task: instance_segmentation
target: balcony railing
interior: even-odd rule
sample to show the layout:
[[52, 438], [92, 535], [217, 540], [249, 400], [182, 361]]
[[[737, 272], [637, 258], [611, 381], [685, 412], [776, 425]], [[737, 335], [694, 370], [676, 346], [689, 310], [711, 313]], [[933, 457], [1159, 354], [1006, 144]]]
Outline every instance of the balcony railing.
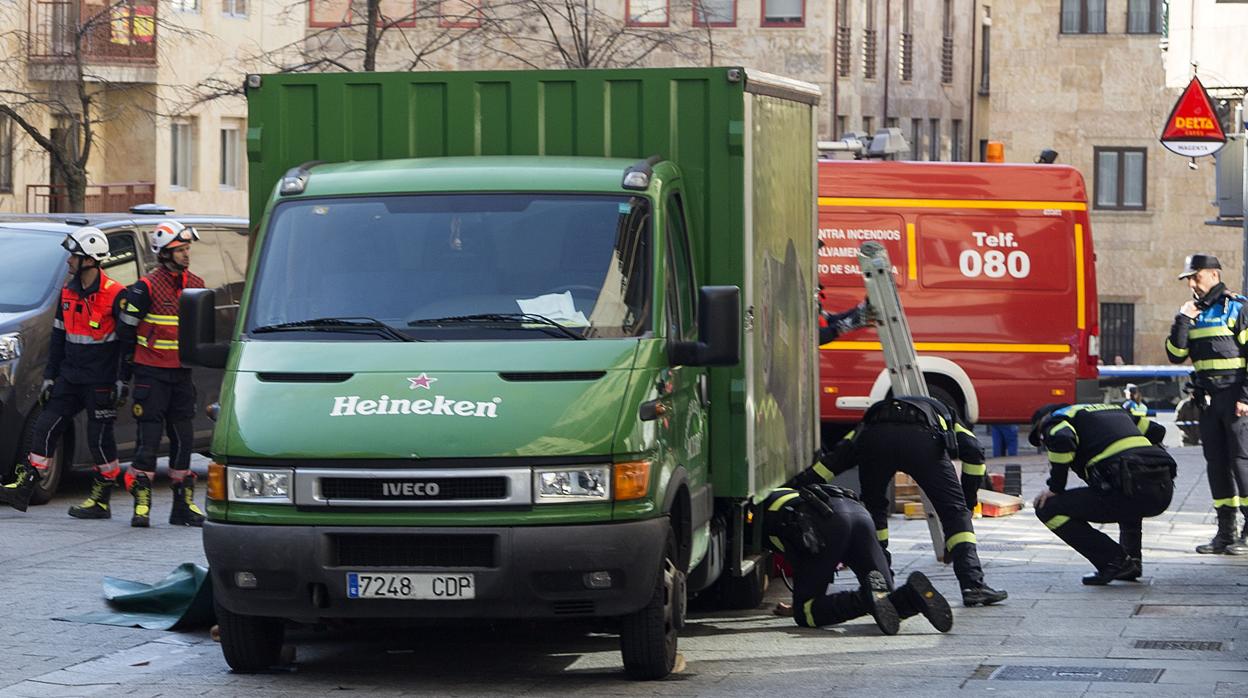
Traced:
[[864, 30], [863, 53], [863, 75], [864, 79], [875, 79], [877, 70], [877, 31], [873, 29]]
[[157, 9], [155, 0], [31, 0], [29, 52], [31, 60], [47, 62], [63, 62], [74, 59], [76, 45], [80, 46], [84, 62], [100, 64], [139, 64], [154, 65], [156, 61]]
[[954, 81], [954, 41], [952, 36], [944, 36], [942, 42], [941, 65], [941, 82], [948, 85]]
[[836, 68], [838, 77], [850, 77], [851, 43], [852, 39], [851, 28], [848, 26], [837, 26], [837, 33]]
[[147, 203], [154, 203], [154, 184], [150, 182], [130, 182], [87, 185], [83, 211], [76, 211], [71, 208], [68, 189], [62, 185], [39, 184], [27, 186], [27, 213], [77, 213], [124, 212], [136, 205]]

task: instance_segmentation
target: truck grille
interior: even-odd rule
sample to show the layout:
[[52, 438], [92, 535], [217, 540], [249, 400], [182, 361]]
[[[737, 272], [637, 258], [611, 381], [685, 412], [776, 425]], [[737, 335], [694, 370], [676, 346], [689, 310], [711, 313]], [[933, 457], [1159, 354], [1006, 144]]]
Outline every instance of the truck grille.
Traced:
[[[508, 495], [508, 480], [502, 477], [424, 478], [367, 479], [326, 477], [321, 479], [321, 496], [328, 500], [427, 501], [505, 499]], [[436, 494], [432, 494], [432, 485], [436, 485]], [[421, 486], [417, 491], [411, 488], [417, 485]]]
[[440, 567], [451, 568], [474, 567], [495, 567], [495, 535], [404, 534], [330, 534], [331, 558], [336, 567]]

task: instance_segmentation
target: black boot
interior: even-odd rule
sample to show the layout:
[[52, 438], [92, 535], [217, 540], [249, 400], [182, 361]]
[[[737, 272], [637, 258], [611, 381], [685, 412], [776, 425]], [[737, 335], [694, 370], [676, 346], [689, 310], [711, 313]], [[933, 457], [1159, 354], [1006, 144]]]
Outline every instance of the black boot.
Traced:
[[194, 502], [194, 475], [189, 472], [182, 482], [173, 484], [173, 505], [170, 513], [169, 524], [174, 525], [180, 525], [196, 527], [202, 527], [205, 517], [203, 511], [198, 508]]
[[1142, 574], [1142, 528], [1122, 528], [1120, 523], [1120, 544], [1123, 548], [1127, 556], [1133, 560], [1135, 564], [1134, 568], [1129, 570], [1124, 569], [1124, 572], [1133, 576], [1121, 576], [1117, 578], [1135, 582]]
[[995, 590], [990, 587], [981, 584], [981, 586], [962, 589], [963, 604], [967, 607], [972, 607], [978, 605], [988, 606], [1002, 601], [1008, 598], [1008, 592]]
[[92, 485], [90, 493], [84, 501], [77, 505], [71, 507], [68, 512], [71, 517], [85, 519], [106, 519], [111, 518], [111, 509], [110, 504], [111, 492], [115, 484], [114, 480], [103, 476], [97, 473]]
[[1217, 507], [1215, 511], [1218, 519], [1218, 530], [1210, 543], [1197, 546], [1196, 552], [1202, 554], [1216, 554], [1239, 555], [1248, 554], [1248, 546], [1238, 543], [1236, 533], [1236, 509], [1231, 507]]
[[30, 500], [42, 481], [42, 475], [38, 469], [28, 464], [18, 464], [15, 468], [15, 481], [0, 488], [0, 504], [6, 504], [19, 511], [23, 512], [27, 511]]
[[150, 519], [152, 490], [151, 481], [145, 473], [139, 472], [134, 478], [129, 490], [134, 499], [134, 508], [130, 527], [150, 527]]
[[1083, 585], [1106, 585], [1115, 580], [1135, 581], [1140, 577], [1141, 573], [1138, 561], [1124, 553], [1108, 565], [1091, 574], [1085, 575], [1082, 579]]
[[947, 601], [934, 587], [924, 574], [916, 571], [909, 576], [906, 584], [892, 592], [889, 597], [901, 618], [906, 618], [922, 613], [936, 630], [947, 633], [953, 625], [952, 611]]
[[863, 585], [859, 592], [867, 611], [873, 616], [881, 632], [886, 635], [896, 635], [899, 630], [900, 617], [897, 610], [891, 602], [888, 584], [882, 573], [874, 570], [868, 573], [867, 584]]

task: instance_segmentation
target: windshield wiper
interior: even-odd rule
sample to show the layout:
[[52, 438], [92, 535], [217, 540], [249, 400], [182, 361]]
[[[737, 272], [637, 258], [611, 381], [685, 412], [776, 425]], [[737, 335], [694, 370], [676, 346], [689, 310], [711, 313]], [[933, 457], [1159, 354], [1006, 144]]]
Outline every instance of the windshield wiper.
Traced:
[[412, 327], [445, 325], [470, 324], [490, 325], [507, 328], [518, 328], [529, 329], [521, 326], [536, 324], [542, 326], [530, 329], [555, 330], [561, 335], [570, 339], [585, 340], [584, 336], [575, 332], [554, 320], [543, 315], [531, 313], [482, 313], [478, 314], [445, 317], [439, 318], [424, 318], [410, 321], [408, 325]]
[[252, 329], [251, 333], [262, 333], [303, 330], [318, 331], [335, 331], [352, 332], [363, 331], [372, 332], [396, 341], [412, 342], [418, 340], [401, 332], [393, 327], [376, 319], [361, 316], [359, 317], [329, 317], [287, 322], [259, 327]]

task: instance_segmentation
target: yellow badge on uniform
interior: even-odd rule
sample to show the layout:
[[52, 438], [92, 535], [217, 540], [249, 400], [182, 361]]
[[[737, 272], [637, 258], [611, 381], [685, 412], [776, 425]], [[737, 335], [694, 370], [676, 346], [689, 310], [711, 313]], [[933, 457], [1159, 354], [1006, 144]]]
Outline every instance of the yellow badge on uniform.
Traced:
[[143, 413], [142, 405], [135, 403], [132, 408], [132, 412], [135, 417], [141, 417]]

